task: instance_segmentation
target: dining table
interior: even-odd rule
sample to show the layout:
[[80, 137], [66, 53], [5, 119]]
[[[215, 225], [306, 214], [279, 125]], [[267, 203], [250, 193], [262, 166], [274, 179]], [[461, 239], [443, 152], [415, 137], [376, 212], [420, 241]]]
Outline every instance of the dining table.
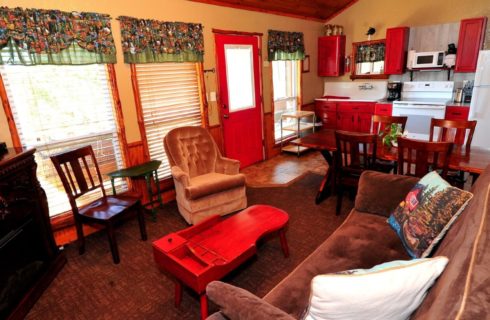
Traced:
[[[335, 154], [337, 150], [335, 135], [335, 130], [331, 129], [322, 129], [308, 135], [292, 140], [290, 143], [294, 145], [301, 146], [317, 150], [321, 153], [328, 165], [326, 173], [321, 182], [315, 200], [317, 205], [331, 195], [334, 183], [333, 179], [335, 167]], [[490, 163], [490, 150], [477, 147], [466, 148], [466, 147], [455, 146], [452, 151], [449, 161], [448, 169], [451, 170], [467, 172], [471, 174], [475, 177], [478, 177]], [[382, 143], [381, 138], [378, 141], [376, 151], [376, 157], [381, 160], [398, 161], [398, 148], [394, 146], [388, 146]]]

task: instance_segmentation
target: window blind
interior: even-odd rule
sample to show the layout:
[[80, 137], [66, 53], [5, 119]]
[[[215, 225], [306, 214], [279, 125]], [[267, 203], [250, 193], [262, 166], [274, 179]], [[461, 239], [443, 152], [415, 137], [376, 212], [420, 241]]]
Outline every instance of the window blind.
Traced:
[[[52, 216], [71, 210], [67, 197], [60, 180], [50, 160], [50, 155], [92, 144], [107, 192], [111, 193], [110, 181], [105, 174], [122, 167], [122, 160], [113, 111], [112, 97], [105, 65], [95, 65], [77, 66], [56, 66], [52, 65], [34, 66], [19, 66], [3, 65], [0, 69], [21, 143], [26, 148], [36, 148], [35, 158], [38, 165], [37, 174], [41, 184], [47, 195], [50, 214]], [[82, 205], [98, 197], [101, 193], [94, 193], [80, 199], [78, 204]], [[126, 189], [126, 184], [119, 179], [117, 188], [121, 191]]]
[[197, 68], [195, 63], [161, 63], [159, 64], [136, 64], [136, 73], [148, 146], [151, 159], [161, 160], [162, 164], [158, 171], [159, 177], [164, 178], [171, 176], [170, 168], [163, 144], [163, 138], [171, 129], [184, 126], [202, 126], [202, 106], [199, 88]]

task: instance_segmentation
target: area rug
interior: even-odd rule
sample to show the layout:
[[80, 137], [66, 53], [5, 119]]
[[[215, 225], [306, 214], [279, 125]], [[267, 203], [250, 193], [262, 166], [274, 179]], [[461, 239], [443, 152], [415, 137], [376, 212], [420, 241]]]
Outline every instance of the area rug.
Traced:
[[[28, 319], [199, 319], [199, 297], [190, 290], [184, 290], [181, 308], [174, 308], [174, 285], [172, 280], [158, 270], [153, 260], [151, 243], [164, 235], [188, 227], [178, 212], [176, 202], [169, 202], [158, 214], [156, 223], [147, 219], [148, 241], [144, 242], [139, 239], [139, 229], [135, 218], [116, 229], [121, 261], [119, 265], [113, 265], [106, 235], [103, 231], [86, 237], [86, 254], [80, 256], [75, 245], [66, 246], [64, 250], [68, 262], [28, 315]], [[311, 172], [288, 187], [264, 188], [247, 188], [248, 205], [259, 204], [268, 204], [282, 209], [289, 213], [290, 219], [287, 234], [290, 251], [289, 259], [283, 256], [278, 238], [273, 238], [260, 244], [257, 255], [225, 278], [225, 281], [250, 291], [262, 297], [285, 277], [326, 239], [342, 222], [353, 205], [348, 199], [344, 199], [343, 210], [340, 216], [335, 215], [335, 197], [331, 197], [318, 205], [313, 202], [322, 177]], [[216, 311], [216, 307], [210, 303], [210, 312]]]

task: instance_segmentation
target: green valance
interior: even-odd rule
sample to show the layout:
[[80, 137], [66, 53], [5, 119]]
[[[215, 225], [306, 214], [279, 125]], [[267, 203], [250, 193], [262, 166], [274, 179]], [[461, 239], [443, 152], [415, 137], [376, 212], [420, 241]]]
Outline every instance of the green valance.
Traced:
[[112, 34], [109, 15], [84, 12], [65, 12], [57, 10], [29, 9], [0, 7], [0, 64], [34, 65], [39, 64], [73, 64], [116, 63], [116, 51]]
[[177, 22], [165, 22], [161, 21], [120, 16], [119, 19], [121, 27], [121, 39], [125, 63], [147, 63], [170, 62], [203, 62], [204, 48], [203, 29], [202, 24]]
[[303, 32], [288, 32], [272, 30], [268, 30], [268, 61], [281, 60], [304, 60], [305, 55]]

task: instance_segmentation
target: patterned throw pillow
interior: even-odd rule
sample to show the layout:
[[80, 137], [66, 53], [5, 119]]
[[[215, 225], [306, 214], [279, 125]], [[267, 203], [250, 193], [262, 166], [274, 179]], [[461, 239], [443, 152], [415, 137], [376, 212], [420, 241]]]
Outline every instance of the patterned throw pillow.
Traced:
[[423, 177], [411, 190], [406, 197], [393, 212], [389, 217], [388, 222], [401, 239], [404, 246], [409, 254], [413, 258], [423, 258], [429, 256], [434, 247], [442, 238], [472, 198], [472, 193], [457, 188], [452, 186], [444, 180], [434, 170]]

